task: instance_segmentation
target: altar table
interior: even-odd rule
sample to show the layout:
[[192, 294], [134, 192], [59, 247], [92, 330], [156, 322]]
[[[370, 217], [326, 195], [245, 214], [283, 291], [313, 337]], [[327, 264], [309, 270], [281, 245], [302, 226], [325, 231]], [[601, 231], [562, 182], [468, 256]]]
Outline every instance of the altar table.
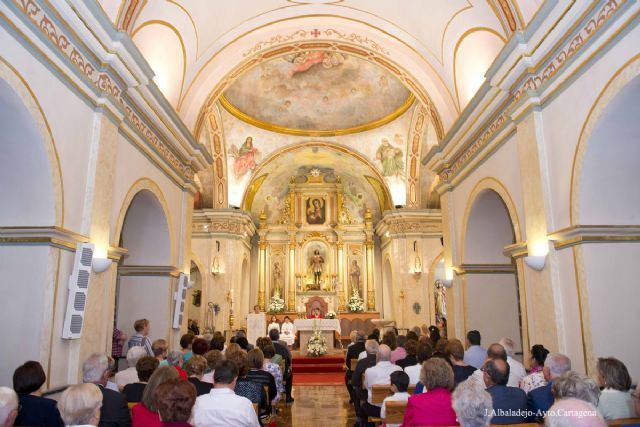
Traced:
[[334, 331], [337, 331], [339, 335], [341, 331], [340, 323], [338, 319], [294, 319], [294, 325], [296, 329], [300, 334], [300, 338], [299, 340], [301, 353], [302, 352], [306, 351], [307, 344], [313, 333], [314, 327], [320, 329], [322, 335], [325, 339], [328, 351], [332, 351], [334, 348]]

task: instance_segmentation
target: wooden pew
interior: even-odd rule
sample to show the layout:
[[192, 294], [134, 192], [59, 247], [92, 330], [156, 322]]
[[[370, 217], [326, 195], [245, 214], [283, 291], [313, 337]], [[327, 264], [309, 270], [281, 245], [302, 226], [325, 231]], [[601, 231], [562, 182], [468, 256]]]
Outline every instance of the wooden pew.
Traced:
[[353, 372], [355, 371], [358, 360], [357, 358], [352, 358], [350, 361], [350, 371]]
[[607, 421], [608, 426], [611, 427], [617, 427], [623, 425], [625, 425], [640, 424], [640, 417], [635, 418], [619, 419], [611, 420]]
[[387, 424], [403, 424], [404, 415], [407, 405], [407, 401], [387, 401], [385, 404], [385, 417], [382, 421]]

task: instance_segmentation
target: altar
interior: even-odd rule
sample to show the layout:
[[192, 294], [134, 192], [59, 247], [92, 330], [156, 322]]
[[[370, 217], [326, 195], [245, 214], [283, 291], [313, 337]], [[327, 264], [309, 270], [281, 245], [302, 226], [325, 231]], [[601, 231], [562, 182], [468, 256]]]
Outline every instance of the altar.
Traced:
[[339, 337], [341, 333], [341, 327], [338, 319], [294, 319], [294, 325], [296, 329], [300, 334], [299, 338], [300, 348], [302, 352], [306, 349], [308, 341], [312, 337], [315, 327], [319, 329], [326, 342], [328, 351], [331, 352], [334, 350], [334, 333], [338, 332]]

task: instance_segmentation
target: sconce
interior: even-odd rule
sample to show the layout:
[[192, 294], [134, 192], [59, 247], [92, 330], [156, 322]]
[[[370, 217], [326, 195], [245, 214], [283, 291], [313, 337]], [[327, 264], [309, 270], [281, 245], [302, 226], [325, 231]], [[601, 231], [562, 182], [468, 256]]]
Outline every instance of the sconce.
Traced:
[[537, 271], [540, 271], [544, 268], [548, 251], [548, 241], [545, 237], [545, 239], [531, 243], [528, 247], [529, 256], [524, 257], [525, 263], [531, 268]]
[[422, 263], [420, 258], [417, 252], [417, 241], [414, 241], [414, 258], [413, 269], [413, 273], [416, 278], [416, 279], [420, 277], [422, 273]]
[[546, 259], [546, 255], [540, 255], [536, 256], [528, 256], [524, 257], [525, 263], [531, 268], [537, 271], [541, 271], [544, 268]]
[[446, 288], [451, 288], [453, 285], [453, 277], [454, 271], [452, 267], [445, 267], [445, 278], [440, 280]]
[[92, 260], [92, 268], [95, 273], [101, 273], [105, 271], [111, 266], [112, 262], [112, 260], [108, 258], [100, 258], [94, 257]]
[[214, 277], [219, 275], [221, 272], [219, 260], [218, 256], [220, 248], [220, 242], [216, 240], [216, 255], [214, 255], [211, 266], [211, 273]]

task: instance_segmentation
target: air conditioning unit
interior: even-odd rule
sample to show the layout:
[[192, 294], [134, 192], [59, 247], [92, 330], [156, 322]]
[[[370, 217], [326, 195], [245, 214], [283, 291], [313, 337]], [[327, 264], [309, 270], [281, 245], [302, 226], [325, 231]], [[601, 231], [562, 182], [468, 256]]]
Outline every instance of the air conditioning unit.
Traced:
[[175, 304], [173, 320], [173, 328], [178, 330], [181, 326], [185, 309], [186, 301], [187, 291], [189, 287], [189, 277], [184, 273], [180, 273], [178, 280], [178, 285], [177, 290], [174, 295]]
[[63, 327], [62, 336], [63, 339], [80, 339], [84, 322], [85, 311], [89, 288], [90, 283], [94, 245], [90, 243], [81, 243], [77, 245], [72, 272], [68, 284], [69, 292]]

